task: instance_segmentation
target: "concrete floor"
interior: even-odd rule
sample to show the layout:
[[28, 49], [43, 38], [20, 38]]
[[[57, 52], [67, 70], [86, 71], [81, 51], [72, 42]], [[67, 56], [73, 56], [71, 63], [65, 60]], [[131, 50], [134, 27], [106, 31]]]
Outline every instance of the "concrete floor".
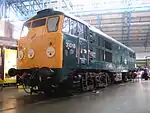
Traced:
[[31, 96], [27, 95], [23, 92], [22, 91], [16, 92], [18, 90], [14, 89], [6, 89], [2, 92], [0, 92], [0, 112], [5, 113], [150, 113], [150, 81], [143, 81], [141, 82], [129, 83], [112, 86], [100, 91], [100, 93], [91, 93], [93, 92], [86, 93], [68, 98], [54, 99], [50, 99], [44, 100], [47, 98], [36, 96]]

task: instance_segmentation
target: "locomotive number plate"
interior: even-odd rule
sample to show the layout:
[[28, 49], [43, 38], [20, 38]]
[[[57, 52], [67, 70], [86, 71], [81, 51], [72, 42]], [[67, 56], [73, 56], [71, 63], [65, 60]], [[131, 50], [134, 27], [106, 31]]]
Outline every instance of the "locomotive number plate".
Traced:
[[76, 45], [72, 43], [66, 42], [66, 46], [67, 48], [71, 48], [75, 49], [76, 47]]

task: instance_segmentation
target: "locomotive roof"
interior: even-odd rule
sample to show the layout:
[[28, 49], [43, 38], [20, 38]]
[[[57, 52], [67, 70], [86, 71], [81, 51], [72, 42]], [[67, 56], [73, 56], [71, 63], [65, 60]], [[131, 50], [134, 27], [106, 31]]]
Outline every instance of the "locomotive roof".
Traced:
[[39, 18], [47, 17], [47, 16], [60, 15], [65, 13], [58, 11], [53, 11], [53, 9], [46, 9], [44, 10], [39, 11], [38, 10], [37, 15], [33, 16], [32, 18], [27, 21], [29, 21]]
[[117, 44], [131, 51], [132, 52], [134, 52], [134, 50], [133, 50], [120, 42], [111, 37], [103, 32], [92, 26], [90, 29], [94, 31], [108, 39]]
[[133, 50], [120, 42], [109, 36], [103, 32], [93, 26], [92, 26], [86, 22], [74, 16], [67, 13], [66, 13], [59, 11], [55, 11], [52, 9], [44, 9], [46, 10], [42, 10], [36, 13], [38, 14], [36, 15], [27, 21], [33, 20], [39, 18], [50, 16], [55, 15], [61, 15], [62, 14], [72, 18], [73, 19], [74, 19], [82, 23], [88, 27], [88, 28], [94, 32], [95, 32], [106, 38], [119, 45], [131, 51], [131, 52], [135, 52]]
[[93, 26], [92, 26], [86, 22], [76, 17], [66, 13], [63, 14], [74, 19], [82, 23], [88, 27], [88, 28], [94, 32], [95, 32], [106, 38], [119, 45], [129, 50], [129, 51], [134, 52], [133, 50], [120, 42], [109, 36], [95, 27]]

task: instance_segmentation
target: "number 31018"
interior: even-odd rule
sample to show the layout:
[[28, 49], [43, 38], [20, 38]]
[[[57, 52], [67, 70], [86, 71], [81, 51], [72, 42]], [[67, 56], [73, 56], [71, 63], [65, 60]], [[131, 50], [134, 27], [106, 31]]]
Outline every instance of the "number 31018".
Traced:
[[66, 46], [67, 48], [71, 48], [75, 49], [76, 47], [76, 45], [72, 43], [68, 43], [67, 41]]

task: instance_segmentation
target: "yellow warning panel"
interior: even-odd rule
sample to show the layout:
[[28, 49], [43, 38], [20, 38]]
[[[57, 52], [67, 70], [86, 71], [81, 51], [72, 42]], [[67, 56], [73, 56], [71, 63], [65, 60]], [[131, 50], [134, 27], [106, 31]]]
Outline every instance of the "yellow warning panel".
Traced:
[[17, 58], [17, 50], [11, 49], [4, 49], [5, 52], [3, 53], [5, 53], [4, 58], [4, 77], [5, 83], [16, 83], [16, 77], [9, 77], [8, 72], [9, 69], [12, 68], [16, 68]]
[[4, 82], [0, 77], [0, 84], [3, 84]]

